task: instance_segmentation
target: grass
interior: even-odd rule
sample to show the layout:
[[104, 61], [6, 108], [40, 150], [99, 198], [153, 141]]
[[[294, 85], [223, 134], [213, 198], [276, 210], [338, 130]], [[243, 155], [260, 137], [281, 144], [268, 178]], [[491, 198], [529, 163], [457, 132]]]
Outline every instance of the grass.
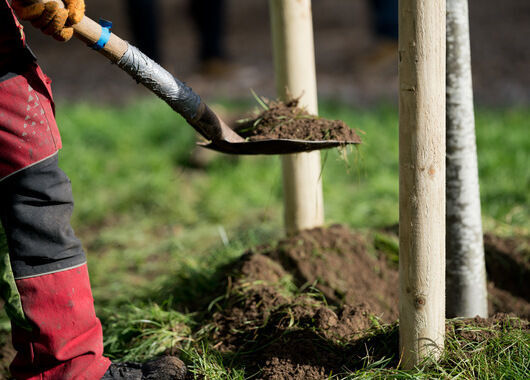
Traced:
[[[445, 341], [446, 349], [438, 362], [427, 361], [412, 371], [388, 368], [391, 362], [390, 358], [375, 358], [366, 356], [365, 368], [337, 377], [343, 379], [431, 379], [435, 378], [444, 379], [527, 379], [530, 369], [530, 335], [516, 328], [511, 329], [509, 325], [500, 324], [494, 327], [478, 327], [474, 326], [454, 327], [457, 321], [451, 320], [447, 322], [450, 328]], [[464, 339], [453, 332], [452, 328], [459, 330], [473, 330], [476, 334], [493, 335], [487, 339], [479, 339], [475, 341]], [[396, 325], [387, 328], [382, 333], [386, 334], [397, 333], [391, 329], [398, 329]]]
[[[60, 164], [72, 181], [76, 206], [72, 222], [87, 251], [97, 311], [104, 325], [106, 353], [115, 359], [142, 360], [170, 349], [178, 343], [192, 371], [209, 379], [243, 379], [250, 375], [231, 365], [200, 336], [202, 312], [219, 293], [219, 268], [241, 255], [246, 248], [276, 239], [282, 235], [282, 198], [280, 161], [278, 157], [244, 157], [236, 160], [219, 155], [210, 164], [205, 172], [186, 167], [195, 133], [165, 105], [157, 101], [142, 101], [122, 108], [76, 104], [59, 104], [57, 118], [61, 129], [64, 148], [60, 154]], [[337, 103], [321, 104], [321, 116], [342, 120], [364, 132], [362, 146], [344, 159], [336, 149], [322, 153], [326, 223], [341, 223], [363, 229], [394, 224], [398, 222], [398, 131], [396, 110], [388, 105], [368, 110], [353, 109]], [[527, 131], [530, 109], [477, 110], [477, 129], [482, 206], [485, 229], [508, 235], [529, 233], [530, 143]], [[479, 346], [459, 340], [447, 341], [450, 349], [438, 367], [405, 372], [385, 369], [385, 362], [367, 362], [367, 368], [351, 374], [350, 378], [432, 378], [502, 378], [524, 378], [529, 370], [528, 336], [515, 332], [491, 339]], [[223, 108], [237, 115], [250, 103], [222, 102]], [[395, 242], [383, 239], [378, 242], [395, 254]]]

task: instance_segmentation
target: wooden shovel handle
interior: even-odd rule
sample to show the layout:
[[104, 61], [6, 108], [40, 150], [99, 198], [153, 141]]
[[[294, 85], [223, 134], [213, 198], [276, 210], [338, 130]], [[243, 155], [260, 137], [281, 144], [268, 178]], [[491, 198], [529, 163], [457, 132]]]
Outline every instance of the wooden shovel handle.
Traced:
[[[86, 43], [90, 46], [94, 45], [101, 37], [102, 27], [96, 22], [85, 15], [81, 21], [73, 26], [75, 32], [75, 36]], [[98, 51], [114, 63], [118, 62], [126, 52], [128, 47], [128, 43], [113, 33], [111, 33], [109, 40], [103, 49]], [[53, 1], [57, 3], [62, 7], [64, 7], [64, 3], [60, 0], [43, 0], [44, 3]]]
[[[238, 135], [221, 120], [217, 114], [213, 111], [189, 88], [179, 81], [166, 71], [160, 67], [160, 71], [162, 71], [172, 78], [168, 82], [167, 77], [162, 78], [149, 78], [146, 80], [137, 77], [128, 70], [123, 70], [136, 79], [162, 99], [186, 119], [188, 123], [207, 139], [213, 141], [218, 141], [222, 140], [232, 142], [241, 142], [245, 140]], [[92, 46], [100, 39], [103, 27], [85, 15], [81, 21], [73, 26], [77, 38]], [[104, 47], [98, 51], [114, 63], [118, 63], [129, 49], [129, 44], [117, 36], [112, 32], [108, 41]], [[183, 99], [177, 99], [177, 102], [172, 96], [175, 91], [180, 92], [184, 87], [186, 91], [189, 91], [190, 98], [197, 97], [200, 101], [194, 109], [184, 110], [181, 106]], [[171, 88], [172, 91], [167, 91], [162, 88], [164, 86], [155, 86], [163, 81], [169, 83], [175, 83], [176, 88]], [[43, 2], [54, 1], [64, 8], [64, 3], [59, 0], [43, 0]], [[158, 65], [153, 60], [152, 65]], [[151, 61], [147, 56], [145, 59]]]

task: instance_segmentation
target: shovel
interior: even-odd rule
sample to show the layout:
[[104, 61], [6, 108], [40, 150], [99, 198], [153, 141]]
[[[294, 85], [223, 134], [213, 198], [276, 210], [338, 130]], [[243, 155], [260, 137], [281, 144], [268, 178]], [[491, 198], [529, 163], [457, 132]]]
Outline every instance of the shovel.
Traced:
[[[247, 141], [233, 130], [195, 93], [190, 88], [136, 48], [114, 34], [109, 32], [112, 24], [102, 19], [99, 24], [86, 16], [73, 27], [77, 38], [85, 42], [91, 47], [99, 52], [163, 100], [205, 138], [210, 142], [198, 144], [212, 150], [232, 154], [289, 154], [329, 148], [350, 144], [360, 143], [357, 141], [312, 141], [289, 139], [269, 139], [254, 141]], [[64, 7], [61, 0], [44, 0], [44, 2], [55, 1]]]

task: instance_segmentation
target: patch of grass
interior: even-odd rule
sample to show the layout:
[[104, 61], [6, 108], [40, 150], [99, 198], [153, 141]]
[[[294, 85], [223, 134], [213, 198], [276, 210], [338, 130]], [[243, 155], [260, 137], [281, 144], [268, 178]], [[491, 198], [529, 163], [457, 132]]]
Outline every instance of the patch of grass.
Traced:
[[108, 311], [101, 313], [100, 317], [105, 326], [105, 338], [104, 342], [106, 354], [112, 359], [118, 358], [121, 362], [135, 360], [143, 361], [165, 352], [174, 353], [178, 347], [190, 347], [192, 341], [191, 328], [194, 324], [193, 316], [180, 313], [171, 309], [171, 299], [162, 307], [156, 304], [149, 304], [136, 306], [132, 305], [122, 306], [111, 313]]
[[188, 369], [193, 375], [195, 379], [230, 380], [241, 380], [248, 379], [249, 375], [245, 376], [245, 371], [242, 369], [232, 368], [226, 365], [226, 359], [219, 353], [215, 350], [203, 344], [200, 349], [194, 348], [182, 350], [181, 357], [188, 365]]
[[[338, 379], [431, 379], [435, 378], [454, 379], [527, 379], [530, 372], [530, 335], [527, 330], [521, 328], [521, 321], [516, 318], [507, 318], [492, 326], [486, 327], [478, 326], [471, 322], [463, 326], [459, 320], [451, 320], [447, 321], [448, 331], [445, 342], [445, 349], [439, 361], [426, 360], [425, 363], [412, 370], [395, 369], [395, 353], [389, 352], [385, 355], [381, 352], [373, 356], [368, 348], [362, 368], [331, 378]], [[397, 335], [397, 325], [382, 326], [375, 334]], [[473, 337], [462, 336], [465, 331], [472, 333]]]

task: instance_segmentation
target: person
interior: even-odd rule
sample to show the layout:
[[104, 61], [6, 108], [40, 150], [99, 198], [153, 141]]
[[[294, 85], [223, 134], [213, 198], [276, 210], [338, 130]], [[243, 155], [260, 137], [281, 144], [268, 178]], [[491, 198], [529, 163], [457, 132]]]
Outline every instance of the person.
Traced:
[[221, 77], [231, 72], [233, 68], [227, 58], [225, 38], [226, 32], [226, 7], [225, 0], [189, 0], [189, 10], [198, 38], [199, 44], [198, 57], [200, 64], [200, 72], [205, 75], [216, 77]]
[[395, 61], [398, 50], [398, 0], [372, 0], [369, 2], [372, 21], [371, 25], [375, 41], [371, 48], [365, 53], [361, 63], [363, 65], [371, 67]]
[[372, 11], [373, 23], [373, 27], [376, 37], [385, 40], [397, 42], [398, 38], [398, 0], [372, 0], [370, 3]]
[[[198, 45], [197, 55], [199, 71], [203, 75], [216, 78], [225, 76], [231, 72], [233, 67], [227, 58], [226, 49], [226, 0], [188, 0], [188, 10], [196, 33]], [[132, 32], [133, 42], [140, 50], [158, 63], [163, 58], [160, 51], [158, 19], [160, 14], [160, 2], [156, 0], [126, 0], [127, 12]]]
[[60, 41], [67, 41], [73, 36], [73, 26], [83, 18], [85, 7], [84, 0], [63, 0], [66, 8], [62, 9], [54, 2], [44, 3], [38, 0], [0, 0], [0, 217], [9, 253], [2, 256], [0, 261], [1, 279], [0, 289], [12, 327], [12, 343], [17, 352], [10, 367], [11, 375], [16, 379], [167, 379], [183, 378], [186, 369], [177, 357], [163, 357], [144, 364], [127, 363], [115, 364], [103, 355], [102, 326], [95, 313], [85, 254], [70, 225], [73, 203], [70, 180], [58, 165], [58, 152], [62, 145], [54, 114], [54, 106], [49, 78], [43, 73], [26, 43], [24, 31], [18, 19], [27, 20], [47, 34]]
[[131, 28], [134, 45], [140, 49], [145, 54], [156, 62], [160, 63], [161, 59], [159, 38], [160, 32], [158, 24], [159, 20], [160, 8], [158, 0], [126, 0], [127, 14]]

